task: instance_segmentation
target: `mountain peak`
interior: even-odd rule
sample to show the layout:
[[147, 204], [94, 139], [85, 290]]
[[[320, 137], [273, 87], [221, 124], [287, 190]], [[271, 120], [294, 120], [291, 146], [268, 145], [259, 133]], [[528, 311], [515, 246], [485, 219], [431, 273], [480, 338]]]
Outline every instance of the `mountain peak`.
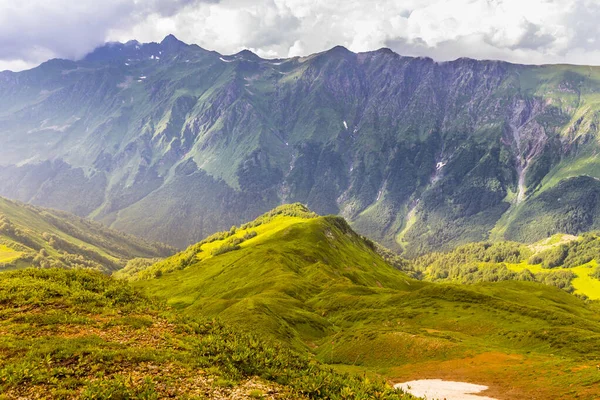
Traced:
[[245, 49], [235, 54], [234, 56], [245, 59], [245, 60], [250, 61], [258, 61], [262, 59], [258, 56], [258, 55], [247, 49]]
[[161, 42], [160, 45], [167, 48], [171, 49], [187, 47], [188, 45], [185, 43], [181, 41], [172, 34], [168, 34]]
[[352, 52], [348, 49], [345, 47], [341, 45], [337, 45], [335, 46], [325, 53], [342, 55], [352, 54]]

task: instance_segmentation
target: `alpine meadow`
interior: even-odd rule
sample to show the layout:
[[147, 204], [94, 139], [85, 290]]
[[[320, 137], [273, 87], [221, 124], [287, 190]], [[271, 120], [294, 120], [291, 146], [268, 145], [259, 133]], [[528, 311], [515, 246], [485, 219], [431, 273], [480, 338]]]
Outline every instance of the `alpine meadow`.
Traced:
[[306, 0], [118, 0], [69, 2], [62, 0], [0, 1], [0, 400], [21, 399], [156, 400], [160, 399], [489, 400], [600, 400], [600, 53], [599, 6], [587, 0], [458, 0], [313, 2]]

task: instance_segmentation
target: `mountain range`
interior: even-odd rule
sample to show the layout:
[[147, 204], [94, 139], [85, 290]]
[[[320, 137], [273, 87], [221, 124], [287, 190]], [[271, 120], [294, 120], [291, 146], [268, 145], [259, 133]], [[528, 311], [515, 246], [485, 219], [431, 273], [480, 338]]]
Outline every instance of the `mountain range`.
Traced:
[[356, 54], [340, 46], [311, 56], [285, 59], [263, 59], [247, 50], [228, 56], [183, 43], [170, 34], [160, 43], [108, 43], [77, 61], [54, 59], [26, 72], [0, 72], [0, 195], [41, 206], [61, 209], [98, 220], [116, 229], [183, 248], [218, 231], [251, 219], [282, 203], [301, 202], [320, 214], [337, 214], [346, 218], [355, 230], [411, 257], [433, 250], [446, 250], [471, 241], [506, 239], [532, 243], [558, 232], [575, 234], [600, 227], [600, 165], [597, 158], [600, 99], [600, 67], [559, 65], [535, 66], [466, 59], [440, 63], [427, 58], [404, 57], [386, 49]]

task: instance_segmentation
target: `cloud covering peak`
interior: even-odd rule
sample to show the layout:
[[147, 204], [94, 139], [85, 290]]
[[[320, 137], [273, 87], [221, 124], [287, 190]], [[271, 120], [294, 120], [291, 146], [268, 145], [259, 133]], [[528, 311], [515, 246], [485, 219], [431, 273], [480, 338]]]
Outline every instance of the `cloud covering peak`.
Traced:
[[498, 59], [521, 63], [555, 63], [600, 64], [600, 3], [596, 0], [407, 0], [400, 2], [396, 0], [365, 1], [355, 0], [331, 0], [326, 2], [310, 0], [107, 0], [100, 2], [93, 0], [27, 0], [1, 0], [0, 5], [0, 69], [23, 69], [54, 57], [78, 59], [106, 41], [137, 39], [144, 42], [160, 40], [171, 33], [187, 43], [195, 43], [205, 48], [229, 54], [249, 49], [264, 57], [284, 57], [311, 54], [340, 44], [353, 51], [365, 51], [388, 47], [403, 55], [427, 56], [437, 60], [448, 60], [464, 57], [483, 59]]

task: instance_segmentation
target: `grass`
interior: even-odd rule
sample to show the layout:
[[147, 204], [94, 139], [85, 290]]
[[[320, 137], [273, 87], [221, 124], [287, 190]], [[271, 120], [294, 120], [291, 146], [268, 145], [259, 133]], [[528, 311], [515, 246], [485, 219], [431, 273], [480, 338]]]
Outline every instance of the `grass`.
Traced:
[[355, 375], [336, 372], [305, 354], [300, 354], [256, 335], [245, 334], [213, 320], [200, 318], [183, 318], [161, 303], [143, 296], [126, 282], [116, 280], [94, 271], [47, 269], [28, 269], [0, 274], [0, 333], [0, 398], [156, 399], [161, 398], [257, 398], [262, 393], [277, 393], [277, 399], [348, 399], [352, 398], [411, 399], [378, 379], [370, 380]]
[[9, 262], [13, 261], [19, 258], [24, 253], [15, 250], [5, 245], [0, 245], [0, 263]]
[[[148, 294], [165, 300], [179, 312], [189, 317], [216, 317], [231, 325], [280, 342], [299, 351], [312, 353], [317, 359], [342, 371], [382, 374], [393, 380], [434, 374], [434, 365], [457, 365], [469, 359], [483, 360], [491, 354], [498, 355], [494, 366], [477, 373], [475, 369], [438, 372], [446, 378], [477, 377], [478, 382], [497, 388], [511, 387], [512, 398], [529, 398], [533, 395], [590, 398], [600, 395], [589, 368], [599, 362], [600, 319], [597, 304], [589, 303], [556, 288], [533, 282], [508, 281], [464, 286], [446, 283], [431, 283], [415, 280], [388, 265], [374, 250], [372, 243], [352, 231], [341, 218], [306, 216], [299, 219], [279, 214], [255, 227], [258, 236], [240, 244], [239, 249], [216, 255], [208, 251], [227, 242], [232, 235], [190, 249], [206, 256], [197, 257], [181, 268], [168, 268], [180, 264], [180, 254], [148, 269], [161, 265], [165, 273], [149, 276], [142, 272], [132, 276], [134, 286]], [[510, 371], [515, 359], [522, 360], [525, 366], [544, 369], [544, 380], [553, 375], [561, 376], [556, 383], [545, 387], [531, 384], [532, 374], [516, 379]], [[578, 372], [565, 375], [563, 371], [583, 367]], [[233, 237], [242, 234], [248, 228], [234, 231]]]
[[[584, 295], [592, 300], [600, 300], [600, 280], [597, 279], [590, 276], [597, 264], [596, 259], [590, 262], [573, 268], [565, 268], [563, 269], [571, 271], [577, 276], [570, 282], [575, 289], [575, 293], [578, 294]], [[549, 270], [543, 269], [540, 264], [531, 265], [524, 261], [518, 264], [512, 264], [508, 263], [507, 266], [511, 270], [519, 272], [527, 269], [533, 273], [546, 272]]]

